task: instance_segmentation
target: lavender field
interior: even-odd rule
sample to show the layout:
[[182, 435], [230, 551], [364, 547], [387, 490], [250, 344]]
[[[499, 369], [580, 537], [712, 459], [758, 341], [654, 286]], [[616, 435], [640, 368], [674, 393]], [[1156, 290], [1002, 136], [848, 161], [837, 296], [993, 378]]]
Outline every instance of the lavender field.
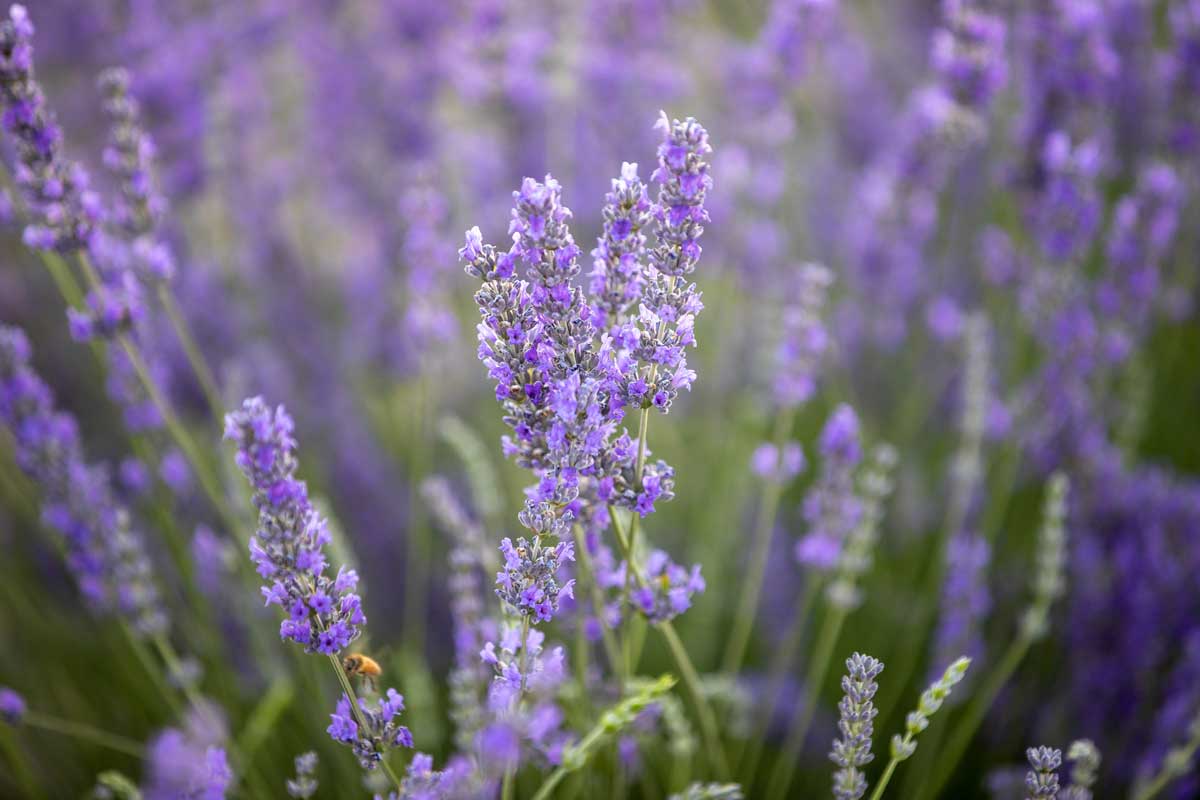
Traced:
[[1200, 791], [1200, 0], [30, 0], [0, 13], [0, 798], [186, 799], [257, 798], [515, 798], [1181, 800]]

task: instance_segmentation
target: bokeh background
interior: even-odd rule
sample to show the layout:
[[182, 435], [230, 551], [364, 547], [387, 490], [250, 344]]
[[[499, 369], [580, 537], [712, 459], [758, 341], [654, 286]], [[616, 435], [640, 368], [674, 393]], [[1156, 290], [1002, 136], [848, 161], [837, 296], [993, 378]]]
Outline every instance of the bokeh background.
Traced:
[[[501, 457], [502, 422], [475, 350], [473, 286], [456, 257], [465, 228], [478, 224], [490, 241], [505, 241], [512, 193], [524, 175], [555, 174], [585, 251], [600, 233], [602, 199], [623, 160], [654, 164], [658, 110], [703, 121], [714, 145], [710, 213], [697, 280], [707, 305], [697, 324], [696, 385], [654, 429], [654, 452], [677, 467], [677, 497], [654, 516], [654, 543], [703, 566], [708, 590], [676, 624], [701, 673], [718, 673], [765, 488], [751, 455], [776, 429], [772, 382], [801, 263], [822, 262], [835, 276], [826, 313], [832, 349], [790, 431], [814, 463], [782, 493], [758, 621], [736, 683], [716, 690], [731, 743], [746, 720], [773, 719], [762, 769], [771, 763], [801, 689], [799, 665], [779, 707], [758, 708], [764, 673], [810, 577], [793, 556], [825, 418], [842, 401], [858, 410], [867, 443], [891, 442], [900, 456], [873, 566], [837, 643], [838, 661], [858, 649], [900, 666], [880, 677], [879, 749], [941, 661], [937, 620], [968, 607], [969, 695], [1012, 637], [1027, 601], [1045, 479], [1057, 468], [1071, 477], [1065, 595], [1052, 609], [1051, 628], [1004, 687], [942, 797], [1019, 797], [1024, 747], [1091, 737], [1105, 754], [1098, 797], [1123, 796], [1138, 776], [1152, 775], [1200, 708], [1200, 328], [1196, 311], [1200, 148], [1200, 5], [1192, 0], [1049, 0], [1035, 3], [842, 0], [447, 0], [443, 2], [33, 0], [36, 71], [65, 136], [65, 154], [88, 167], [100, 192], [116, 190], [101, 162], [109, 127], [96, 81], [102, 68], [124, 65], [156, 149], [156, 184], [169, 205], [162, 227], [178, 261], [172, 289], [230, 408], [252, 393], [286, 405], [296, 418], [304, 477], [338, 529], [340, 553], [360, 571], [373, 651], [405, 698], [418, 747], [442, 760], [453, 748], [445, 679], [453, 661], [446, 537], [418, 490], [428, 476], [445, 475], [492, 539], [513, 534], [527, 475]], [[234, 738], [279, 788], [299, 751], [321, 749], [321, 796], [359, 796], [359, 768], [325, 737], [334, 686], [249, 629], [275, 621], [234, 567], [244, 556], [153, 411], [135, 397], [119, 354], [104, 366], [69, 334], [63, 299], [22, 232], [11, 200], [3, 208], [0, 319], [28, 331], [38, 370], [79, 422], [89, 458], [106, 463], [150, 544], [177, 639], [216, 710], [187, 724], [165, 704], [121, 627], [88, 614], [37, 516], [38, 495], [17, 471], [7, 438], [0, 461], [0, 683], [20, 689], [30, 706], [149, 742], [167, 728], [186, 729], [189, 743]], [[0, 795], [79, 797], [113, 767], [154, 793], [154, 765], [45, 732], [0, 729]], [[973, 319], [987, 342], [980, 480], [948, 535], [985, 542], [982, 564], [949, 563], [947, 586], [931, 582], [963, 440], [964, 376]], [[230, 488], [241, 478], [164, 312], [151, 306], [137, 334], [172, 402]], [[836, 666], [827, 678], [793, 796], [826, 793], [838, 691]], [[627, 791], [655, 798], [676, 790], [665, 737], [643, 736]], [[672, 668], [662, 643], [648, 638], [640, 670], [648, 676]], [[1200, 782], [1184, 776], [1163, 796], [1196, 797]], [[921, 782], [900, 777], [891, 792], [918, 798]], [[985, 14], [995, 30], [954, 15]]]

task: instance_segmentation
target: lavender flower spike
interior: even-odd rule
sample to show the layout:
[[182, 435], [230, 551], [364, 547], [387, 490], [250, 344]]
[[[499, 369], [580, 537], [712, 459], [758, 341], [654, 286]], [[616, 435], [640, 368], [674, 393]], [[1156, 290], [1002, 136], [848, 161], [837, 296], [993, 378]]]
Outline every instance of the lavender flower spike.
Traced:
[[521, 537], [515, 546], [509, 538], [503, 539], [500, 549], [505, 563], [496, 580], [496, 595], [519, 613], [532, 618], [536, 622], [549, 622], [558, 609], [561, 597], [573, 597], [574, 579], [568, 580], [560, 585], [558, 581], [558, 572], [566, 562], [574, 560], [574, 544], [570, 540], [558, 541], [552, 546], [542, 546], [541, 537], [534, 537], [532, 543]]
[[99, 611], [120, 613], [140, 635], [151, 636], [165, 632], [168, 625], [151, 565], [141, 538], [131, 527], [128, 511], [117, 504], [107, 471], [85, 462], [76, 419], [55, 409], [50, 389], [30, 367], [31, 350], [24, 334], [19, 329], [0, 326], [0, 418], [13, 434], [18, 467], [36, 483], [42, 492], [42, 519], [47, 526], [63, 536], [67, 564], [88, 604]]
[[129, 92], [130, 76], [124, 68], [110, 68], [100, 74], [99, 85], [105, 97], [104, 109], [111, 122], [109, 140], [103, 155], [104, 163], [117, 179], [121, 197], [114, 209], [114, 220], [129, 243], [132, 264], [141, 278], [152, 282], [169, 280], [174, 273], [174, 258], [169, 245], [155, 233], [166, 209], [166, 201], [156, 190], [153, 179], [154, 144], [141, 123], [139, 105]]
[[638, 175], [638, 164], [626, 162], [622, 164], [620, 177], [614, 179], [603, 210], [603, 233], [592, 253], [594, 266], [589, 287], [592, 298], [592, 322], [597, 329], [604, 330], [623, 323], [629, 310], [639, 300], [645, 279], [642, 261], [646, 242], [645, 230], [651, 222], [651, 205], [646, 187]]
[[1047, 747], [1038, 747], [1027, 749], [1027, 757], [1032, 769], [1026, 775], [1027, 800], [1055, 800], [1058, 794], [1059, 782], [1057, 771], [1062, 762], [1062, 755], [1060, 750]]
[[267, 604], [279, 605], [288, 615], [280, 627], [281, 637], [298, 642], [310, 653], [336, 654], [357, 639], [366, 621], [359, 596], [353, 592], [358, 576], [343, 566], [333, 578], [325, 573], [327, 564], [323, 548], [332, 540], [325, 521], [310, 504], [305, 483], [296, 478], [297, 460], [292, 418], [281, 405], [272, 411], [259, 396], [245, 400], [241, 409], [226, 416], [225, 438], [238, 443], [237, 463], [250, 482], [259, 514], [258, 528], [250, 544], [250, 553], [260, 575], [270, 582], [261, 588]]
[[1050, 478], [1043, 507], [1041, 527], [1037, 546], [1034, 585], [1034, 599], [1021, 621], [1021, 634], [1032, 639], [1040, 638], [1046, 633], [1051, 605], [1065, 590], [1066, 531], [1065, 527], [1066, 505], [1069, 482], [1063, 473], [1055, 473]]
[[41, 89], [34, 76], [32, 41], [34, 29], [24, 5], [12, 4], [7, 19], [0, 23], [0, 102], [3, 106], [3, 127], [15, 143], [17, 159], [15, 176], [35, 221], [24, 229], [24, 241], [30, 247], [46, 250], [71, 251], [87, 246], [100, 215], [99, 197], [88, 189], [87, 171], [63, 157], [61, 131], [47, 105]]
[[1067, 758], [1072, 762], [1071, 783], [1062, 793], [1063, 800], [1093, 800], [1092, 786], [1096, 783], [1101, 760], [1100, 751], [1091, 740], [1083, 739], [1071, 743], [1067, 752]]
[[651, 176], [652, 180], [662, 184], [654, 211], [658, 223], [656, 229], [658, 243], [649, 256], [651, 265], [664, 275], [682, 277], [692, 273], [701, 254], [698, 241], [704, 230], [703, 225], [709, 218], [704, 206], [706, 195], [712, 184], [707, 158], [712, 152], [706, 129], [691, 117], [683, 121], [671, 120], [663, 110], [655, 126], [665, 137], [658, 150], [658, 167]]
[[846, 660], [847, 673], [842, 680], [844, 696], [839, 703], [840, 718], [838, 726], [841, 736], [835, 740], [829, 757], [839, 768], [833, 779], [833, 793], [836, 800], [857, 800], [865, 794], [867, 787], [866, 777], [860, 768], [874, 760], [871, 752], [874, 718], [878, 713], [873, 704], [873, 698], [878, 688], [875, 679], [884, 668], [883, 662], [869, 656], [856, 653]]

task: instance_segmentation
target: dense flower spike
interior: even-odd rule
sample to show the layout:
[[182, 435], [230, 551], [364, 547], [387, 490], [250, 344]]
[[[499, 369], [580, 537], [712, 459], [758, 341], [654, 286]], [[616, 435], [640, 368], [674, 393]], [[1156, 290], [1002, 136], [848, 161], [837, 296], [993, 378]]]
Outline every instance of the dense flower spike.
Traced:
[[105, 97], [104, 108], [110, 120], [109, 139], [104, 154], [104, 163], [118, 181], [121, 200], [115, 205], [112, 222], [120, 232], [129, 251], [126, 255], [138, 277], [150, 282], [171, 280], [175, 269], [174, 256], [169, 245], [157, 232], [166, 210], [166, 202], [154, 185], [153, 162], [156, 152], [155, 145], [141, 123], [139, 103], [130, 93], [130, 76], [124, 68], [111, 68], [102, 72], [98, 83]]
[[603, 232], [592, 254], [594, 267], [590, 275], [591, 312], [593, 325], [599, 330], [609, 330], [615, 338], [621, 339], [637, 333], [627, 328], [627, 313], [639, 301], [645, 280], [645, 259], [646, 231], [652, 219], [652, 209], [647, 189], [639, 177], [637, 163], [622, 163], [620, 176], [613, 179], [603, 210]]
[[225, 437], [238, 445], [237, 464], [250, 482], [259, 514], [258, 528], [250, 544], [250, 553], [260, 576], [269, 582], [261, 588], [267, 605], [278, 605], [288, 616], [280, 625], [281, 637], [301, 643], [309, 653], [336, 654], [358, 638], [366, 621], [359, 596], [353, 592], [359, 578], [355, 571], [341, 567], [333, 578], [326, 573], [327, 563], [324, 549], [332, 540], [328, 526], [309, 501], [306, 484], [295, 477], [298, 466], [293, 420], [281, 405], [272, 411], [259, 396], [245, 400], [241, 409], [226, 416]]
[[15, 4], [10, 7], [7, 19], [0, 23], [0, 101], [4, 106], [3, 127], [16, 145], [18, 161], [14, 176], [35, 219], [24, 230], [24, 242], [31, 247], [48, 250], [69, 251], [87, 246], [100, 216], [100, 199], [90, 190], [87, 173], [82, 167], [67, 160], [62, 153], [62, 135], [33, 73], [33, 25], [24, 6]]
[[1065, 522], [1069, 481], [1063, 473], [1055, 473], [1047, 484], [1035, 560], [1035, 573], [1033, 583], [1034, 595], [1032, 603], [1023, 616], [1021, 626], [1023, 635], [1033, 638], [1043, 636], [1047, 630], [1050, 607], [1065, 590], [1066, 529]]
[[1005, 53], [1007, 26], [1003, 18], [985, 11], [986, 3], [970, 0], [943, 0], [944, 13], [943, 26], [935, 31], [932, 44], [931, 63], [953, 98], [964, 106], [977, 108], [986, 106], [1007, 81], [1008, 65]]
[[659, 165], [650, 178], [661, 185], [654, 208], [656, 244], [648, 253], [648, 277], [638, 315], [639, 334], [633, 353], [644, 368], [626, 370], [624, 385], [626, 402], [638, 408], [655, 407], [666, 413], [680, 389], [690, 389], [696, 377], [687, 362], [686, 350], [697, 345], [694, 333], [695, 316], [704, 308], [695, 284], [687, 282], [701, 255], [699, 239], [709, 218], [704, 203], [712, 184], [708, 159], [712, 151], [706, 130], [694, 119], [669, 120], [663, 111], [655, 128], [664, 134], [658, 152]]
[[782, 323], [783, 335], [778, 348], [773, 386], [777, 404], [784, 409], [794, 408], [806, 402], [815, 391], [821, 361], [828, 349], [830, 340], [823, 319], [828, 289], [833, 280], [832, 273], [824, 266], [809, 263], [799, 269], [797, 296], [794, 302], [785, 309]]
[[1047, 747], [1028, 748], [1026, 755], [1031, 768], [1026, 777], [1027, 800], [1053, 800], [1057, 797], [1059, 788], [1059, 780], [1057, 772], [1062, 763], [1062, 755], [1060, 750]]
[[984, 648], [982, 624], [991, 606], [991, 596], [988, 586], [988, 569], [991, 558], [991, 549], [986, 539], [978, 534], [965, 531], [951, 537], [947, 546], [945, 578], [943, 582], [938, 623], [934, 638], [933, 664], [946, 663], [956, 653], [965, 653], [973, 659], [982, 658]]
[[858, 416], [849, 405], [841, 405], [831, 414], [820, 436], [819, 445], [822, 462], [821, 476], [806, 497], [803, 506], [803, 515], [808, 527], [807, 534], [796, 543], [795, 556], [801, 564], [823, 571], [829, 571], [837, 564], [844, 544], [861, 519], [862, 507], [854, 485], [854, 472], [861, 458], [861, 447]]
[[530, 617], [537, 622], [549, 622], [557, 611], [561, 597], [573, 597], [574, 578], [559, 584], [559, 574], [567, 562], [574, 560], [574, 544], [570, 541], [559, 541], [552, 546], [543, 546], [539, 536], [530, 542], [521, 537], [515, 546], [508, 537], [503, 540], [500, 549], [505, 564], [496, 579], [496, 595], [520, 614]]
[[479, 661], [479, 652], [486, 641], [496, 636], [496, 622], [485, 615], [486, 609], [482, 574], [485, 566], [485, 535], [479, 524], [467, 515], [447, 482], [439, 478], [431, 478], [422, 485], [422, 495], [430, 505], [435, 517], [453, 542], [448, 558], [451, 569], [449, 584], [454, 635], [455, 666], [448, 677], [450, 688], [450, 715], [455, 724], [456, 741], [462, 750], [468, 750], [484, 719], [481, 706], [491, 674]]
[[657, 243], [650, 253], [650, 263], [661, 275], [683, 277], [693, 272], [700, 256], [699, 239], [709, 218], [704, 206], [707, 193], [712, 187], [708, 158], [712, 153], [707, 131], [693, 117], [682, 121], [669, 119], [664, 110], [655, 126], [665, 137], [658, 150], [658, 166], [650, 178], [661, 185], [654, 209]]
[[856, 653], [846, 660], [847, 674], [842, 678], [843, 697], [839, 704], [840, 719], [837, 725], [841, 736], [834, 741], [830, 759], [839, 767], [833, 778], [833, 795], [838, 800], [857, 800], [865, 794], [867, 787], [866, 776], [860, 768], [873, 761], [872, 746], [873, 722], [877, 712], [872, 701], [879, 685], [874, 680], [884, 668], [883, 663], [869, 656]]
[[826, 595], [831, 606], [849, 611], [858, 607], [862, 601], [859, 582], [869, 571], [873, 563], [875, 547], [884, 513], [883, 507], [893, 489], [892, 475], [898, 458], [895, 448], [887, 444], [881, 444], [873, 449], [870, 460], [864, 469], [859, 481], [857, 521], [839, 552], [836, 576], [827, 588]]
[[15, 328], [0, 326], [0, 417], [14, 436], [18, 466], [38, 485], [42, 493], [42, 520], [63, 537], [66, 561], [88, 603], [98, 610], [118, 612], [141, 636], [164, 633], [168, 625], [153, 570], [140, 535], [133, 529], [129, 512], [117, 503], [106, 469], [85, 462], [77, 424], [72, 416], [57, 411], [49, 388], [30, 367], [31, 350], [23, 333]]
[[399, 724], [398, 719], [405, 706], [403, 696], [390, 687], [384, 697], [378, 698], [376, 706], [372, 706], [364, 699], [358, 699], [360, 715], [353, 712], [350, 699], [344, 693], [339, 700], [327, 731], [334, 740], [350, 746], [364, 770], [375, 770], [390, 750], [400, 747], [413, 748], [412, 736], [408, 728]]
[[1092, 787], [1096, 783], [1101, 761], [1101, 753], [1091, 740], [1083, 739], [1072, 742], [1068, 748], [1067, 758], [1072, 764], [1070, 785], [1061, 793], [1062, 800], [1093, 800]]

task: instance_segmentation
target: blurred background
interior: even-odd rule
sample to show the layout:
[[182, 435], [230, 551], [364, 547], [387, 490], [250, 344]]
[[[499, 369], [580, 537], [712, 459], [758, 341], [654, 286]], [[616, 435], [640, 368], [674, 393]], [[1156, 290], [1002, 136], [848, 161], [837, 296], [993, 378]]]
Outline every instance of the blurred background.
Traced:
[[[801, 505], [821, 458], [814, 443], [831, 410], [844, 401], [859, 411], [866, 443], [891, 442], [900, 456], [873, 566], [838, 640], [835, 663], [857, 649], [895, 665], [880, 676], [879, 753], [944, 657], [937, 619], [967, 608], [959, 643], [976, 661], [964, 699], [1011, 639], [1027, 601], [1045, 479], [1056, 468], [1071, 476], [1065, 594], [1051, 612], [1051, 626], [1003, 689], [941, 796], [1020, 798], [1024, 747], [1091, 737], [1105, 755], [1098, 797], [1123, 796], [1136, 779], [1155, 773], [1200, 707], [1200, 327], [1196, 313], [1200, 150], [1200, 4], [1192, 0], [1049, 0], [1037, 3], [912, 0], [447, 0], [443, 2], [33, 0], [35, 70], [64, 135], [64, 153], [86, 167], [101, 195], [120, 189], [103, 165], [110, 124], [96, 79], [105, 67], [124, 66], [155, 150], [155, 183], [168, 208], [160, 226], [177, 262], [170, 289], [216, 379], [223, 408], [257, 393], [295, 415], [303, 475], [337, 530], [338, 558], [357, 566], [384, 685], [402, 689], [418, 748], [441, 759], [453, 749], [446, 676], [453, 662], [446, 535], [418, 490], [427, 477], [445, 475], [492, 541], [514, 534], [527, 474], [502, 458], [493, 389], [475, 355], [473, 289], [456, 256], [465, 228], [479, 224], [488, 241], [505, 241], [512, 193], [523, 176], [555, 175], [573, 212], [572, 231], [586, 252], [600, 233], [603, 196], [625, 160], [654, 165], [658, 111], [703, 122], [714, 146], [710, 211], [698, 281], [706, 307], [697, 324], [696, 385], [654, 429], [654, 453], [677, 467], [677, 497], [654, 517], [654, 543], [703, 568], [708, 590], [676, 624], [700, 672], [718, 674], [765, 489], [751, 456], [777, 429], [774, 383], [804, 262], [824, 263], [834, 273], [826, 315], [832, 345], [815, 393], [790, 422], [812, 465], [781, 494], [759, 616], [740, 676], [718, 694], [731, 742], [750, 721], [771, 720], [762, 770], [772, 763], [800, 694], [798, 667], [779, 707], [759, 709], [765, 672], [809, 579], [792, 552], [804, 529]], [[107, 464], [160, 573], [174, 641], [213, 707], [182, 717], [167, 705], [121, 627], [89, 615], [38, 518], [38, 496], [16, 468], [8, 439], [0, 450], [0, 683], [19, 689], [31, 707], [147, 741], [174, 727], [186, 754], [228, 737], [253, 758], [266, 785], [281, 788], [297, 752], [322, 749], [320, 796], [358, 796], [359, 768], [325, 736], [334, 688], [269, 635], [277, 617], [241, 577], [245, 531], [231, 532], [117, 351], [104, 363], [72, 338], [58, 287], [23, 237], [12, 195], [1, 204], [0, 319], [27, 331], [38, 371], [78, 422], [89, 459]], [[163, 761], [141, 761], [46, 732], [0, 728], [0, 796], [82, 797], [104, 769], [120, 769], [154, 797]], [[136, 334], [154, 372], [228, 492], [241, 487], [217, 420], [162, 307], [149, 306]], [[827, 677], [793, 796], [827, 792], [838, 667]], [[627, 792], [653, 798], [675, 791], [663, 741], [645, 738]], [[980, 479], [951, 514], [968, 397], [983, 411], [974, 444]], [[640, 668], [648, 676], [672, 668], [664, 647], [649, 638]], [[946, 536], [952, 541], [945, 585], [928, 579]], [[894, 796], [922, 797], [919, 759]], [[1200, 782], [1185, 776], [1163, 796], [1196, 797]], [[966, 386], [971, 358], [984, 376]]]

